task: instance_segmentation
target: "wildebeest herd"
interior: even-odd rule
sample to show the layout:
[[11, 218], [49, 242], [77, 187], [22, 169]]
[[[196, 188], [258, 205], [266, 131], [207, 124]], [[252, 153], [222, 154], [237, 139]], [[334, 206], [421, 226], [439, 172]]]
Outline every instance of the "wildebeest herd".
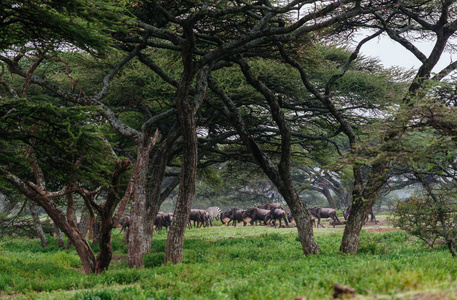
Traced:
[[[213, 220], [219, 220], [227, 226], [232, 223], [233, 227], [242, 222], [245, 227], [248, 223], [251, 225], [270, 225], [276, 227], [279, 220], [278, 227], [290, 227], [293, 220], [292, 214], [288, 211], [282, 208], [280, 204], [276, 203], [267, 203], [260, 206], [244, 209], [233, 208], [223, 212], [219, 207], [214, 206], [206, 209], [191, 209], [188, 224], [188, 228], [199, 228], [212, 226]], [[344, 224], [338, 218], [336, 210], [332, 208], [317, 207], [308, 209], [310, 213], [312, 222], [315, 227], [319, 226], [324, 227], [321, 223], [321, 218], [329, 218], [333, 220], [331, 223], [333, 227]], [[173, 218], [173, 214], [160, 211], [156, 216], [154, 224], [157, 231], [168, 228], [171, 224]], [[118, 225], [122, 226], [121, 232], [130, 226], [130, 216], [124, 216], [118, 221]], [[345, 220], [349, 215], [350, 211], [350, 207], [343, 212]], [[371, 211], [371, 221], [375, 220]], [[317, 225], [315, 221], [317, 218]], [[284, 226], [282, 223], [284, 220]]]

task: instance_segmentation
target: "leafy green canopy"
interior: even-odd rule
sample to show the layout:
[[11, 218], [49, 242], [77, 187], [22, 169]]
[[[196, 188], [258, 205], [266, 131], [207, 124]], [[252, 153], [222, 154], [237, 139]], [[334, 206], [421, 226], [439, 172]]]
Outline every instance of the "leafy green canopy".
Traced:
[[127, 24], [129, 17], [121, 1], [97, 1], [71, 0], [26, 0], [22, 1], [12, 0], [5, 0], [0, 3], [0, 49], [7, 49], [13, 46], [22, 46], [28, 43], [40, 43], [63, 42], [70, 43], [89, 52], [97, 51], [106, 47], [110, 41], [109, 33], [116, 31], [122, 31], [122, 27]]
[[[113, 157], [110, 152], [109, 145], [103, 141], [100, 137], [93, 107], [89, 110], [85, 107], [78, 107], [66, 108], [44, 103], [35, 104], [22, 100], [3, 101], [0, 105], [0, 162], [1, 167], [11, 170], [25, 178], [33, 179], [30, 164], [33, 159], [39, 164], [49, 184], [56, 187], [69, 183], [78, 182], [93, 185], [105, 184], [103, 178], [108, 178], [109, 166], [113, 161]], [[28, 155], [27, 147], [33, 149], [33, 155]]]

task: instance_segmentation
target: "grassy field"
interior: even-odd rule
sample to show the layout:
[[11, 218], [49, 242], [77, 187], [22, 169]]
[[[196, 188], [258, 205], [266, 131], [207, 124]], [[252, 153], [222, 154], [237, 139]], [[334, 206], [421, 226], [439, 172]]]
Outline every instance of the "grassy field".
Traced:
[[154, 234], [152, 252], [145, 257], [146, 268], [141, 270], [129, 270], [126, 259], [126, 248], [119, 230], [115, 228], [113, 245], [115, 258], [109, 271], [97, 276], [83, 274], [79, 259], [74, 250], [58, 250], [56, 239], [51, 239], [50, 247], [43, 249], [37, 239], [6, 237], [0, 240], [0, 297], [10, 297], [18, 299], [294, 299], [299, 296], [308, 299], [332, 299], [333, 285], [337, 283], [354, 288], [359, 299], [457, 299], [457, 264], [445, 247], [434, 249], [424, 248], [421, 243], [400, 231], [392, 231], [384, 220], [380, 224], [367, 226], [363, 231], [357, 256], [339, 254], [338, 250], [344, 226], [320, 228], [315, 230], [316, 238], [323, 251], [316, 256], [304, 257], [294, 228], [281, 229], [262, 226], [233, 227], [217, 226], [209, 228], [187, 230], [184, 248], [183, 264], [163, 267], [166, 232]]

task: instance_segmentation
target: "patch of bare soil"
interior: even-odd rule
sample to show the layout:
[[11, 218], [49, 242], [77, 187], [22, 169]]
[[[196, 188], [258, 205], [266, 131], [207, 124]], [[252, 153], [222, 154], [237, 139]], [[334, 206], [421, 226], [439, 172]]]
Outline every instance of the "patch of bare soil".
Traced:
[[367, 232], [369, 232], [382, 233], [387, 232], [400, 230], [396, 228], [373, 228], [371, 229], [366, 229]]

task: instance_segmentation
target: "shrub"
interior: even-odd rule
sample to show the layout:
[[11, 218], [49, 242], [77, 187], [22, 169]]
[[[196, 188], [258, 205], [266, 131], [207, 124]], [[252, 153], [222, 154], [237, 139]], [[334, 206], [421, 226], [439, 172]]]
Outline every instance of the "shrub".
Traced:
[[397, 203], [394, 217], [393, 225], [402, 229], [412, 235], [417, 237], [429, 246], [433, 248], [438, 240], [443, 238], [453, 256], [457, 255], [454, 249], [457, 236], [457, 204], [447, 194], [434, 194], [421, 197], [411, 197], [406, 201]]

